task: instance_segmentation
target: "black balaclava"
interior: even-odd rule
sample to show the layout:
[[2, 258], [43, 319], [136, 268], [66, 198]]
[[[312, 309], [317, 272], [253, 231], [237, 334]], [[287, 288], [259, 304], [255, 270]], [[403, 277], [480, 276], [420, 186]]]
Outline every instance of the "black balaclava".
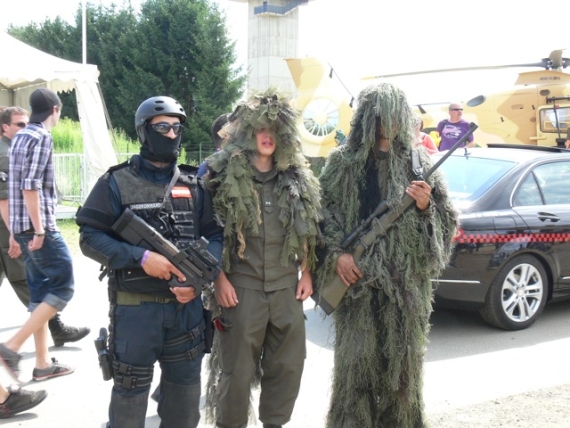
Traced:
[[140, 153], [142, 157], [150, 161], [166, 162], [169, 163], [176, 161], [180, 153], [180, 146], [182, 134], [176, 136], [176, 138], [172, 139], [153, 130], [148, 122], [145, 125], [144, 130], [146, 135], [145, 142], [141, 145]]

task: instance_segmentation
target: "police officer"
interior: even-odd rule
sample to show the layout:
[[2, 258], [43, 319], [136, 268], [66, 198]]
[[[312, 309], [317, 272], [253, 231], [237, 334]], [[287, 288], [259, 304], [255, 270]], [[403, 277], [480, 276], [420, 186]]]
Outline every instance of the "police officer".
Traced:
[[161, 369], [161, 393], [158, 408], [162, 428], [197, 427], [200, 418], [199, 405], [201, 391], [200, 376], [204, 347], [205, 324], [201, 299], [196, 296], [192, 287], [171, 287], [168, 282], [173, 276], [184, 282], [185, 276], [161, 254], [125, 243], [109, 229], [126, 208], [130, 208], [180, 249], [186, 248], [191, 241], [203, 236], [209, 240], [208, 250], [220, 261], [223, 236], [214, 219], [210, 195], [195, 177], [196, 168], [175, 164], [180, 152], [181, 135], [186, 117], [184, 109], [176, 100], [165, 96], [158, 96], [147, 99], [139, 107], [135, 116], [135, 126], [141, 146], [140, 153], [124, 163], [112, 168], [99, 179], [76, 217], [80, 228], [80, 247], [85, 255], [99, 262], [108, 269], [111, 310], [109, 349], [113, 359], [113, 386], [107, 428], [144, 428], [154, 362], [159, 361]]

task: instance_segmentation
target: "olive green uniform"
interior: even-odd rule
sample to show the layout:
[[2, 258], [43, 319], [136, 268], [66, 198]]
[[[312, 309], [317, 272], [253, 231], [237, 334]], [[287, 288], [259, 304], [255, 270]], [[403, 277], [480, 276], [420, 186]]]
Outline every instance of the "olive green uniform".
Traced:
[[264, 424], [281, 425], [289, 422], [299, 390], [306, 354], [303, 303], [295, 298], [300, 272], [297, 263], [291, 262], [285, 267], [279, 262], [285, 239], [285, 235], [280, 221], [277, 203], [279, 196], [275, 191], [277, 180], [277, 170], [264, 173], [255, 170], [255, 181], [260, 187], [259, 193], [262, 223], [257, 236], [246, 234], [245, 259], [238, 262], [232, 260], [231, 270], [225, 274], [235, 288], [239, 303], [236, 307], [223, 309], [223, 319], [231, 326], [219, 334], [219, 355], [222, 372], [220, 382], [221, 392], [217, 426], [221, 428], [247, 427], [250, 388], [260, 356], [262, 370], [259, 418]]
[[[26, 279], [23, 256], [14, 259], [8, 255], [10, 234], [8, 228], [0, 216], [0, 278], [6, 276], [21, 302], [27, 307], [29, 303], [30, 295]], [[0, 142], [0, 200], [8, 200], [8, 152], [10, 148], [10, 139], [2, 135]]]

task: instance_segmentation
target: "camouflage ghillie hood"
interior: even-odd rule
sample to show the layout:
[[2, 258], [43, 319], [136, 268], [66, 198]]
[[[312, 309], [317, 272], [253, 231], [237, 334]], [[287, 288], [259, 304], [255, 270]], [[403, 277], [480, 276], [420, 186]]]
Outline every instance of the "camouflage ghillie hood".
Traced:
[[278, 178], [274, 191], [278, 196], [279, 216], [286, 238], [284, 247], [281, 254], [281, 264], [285, 266], [293, 260], [298, 260], [303, 268], [315, 266], [315, 252], [318, 222], [320, 218], [320, 190], [318, 181], [311, 171], [309, 164], [302, 153], [296, 125], [299, 113], [290, 104], [289, 99], [270, 89], [263, 94], [254, 95], [248, 101], [238, 105], [230, 117], [229, 135], [222, 149], [207, 159], [209, 172], [204, 179], [214, 196], [214, 208], [224, 222], [224, 270], [230, 271], [230, 257], [242, 258], [245, 250], [245, 233], [258, 234], [261, 221], [261, 209], [257, 191], [259, 186], [254, 180], [254, 171], [252, 163], [257, 155], [256, 140], [256, 132], [262, 129], [270, 129], [276, 133], [276, 149], [273, 156]]
[[[346, 161], [345, 166], [350, 168], [350, 175], [345, 180], [341, 174], [335, 173], [333, 177], [323, 176], [321, 181], [332, 187], [339, 185], [345, 187], [357, 185], [347, 194], [342, 206], [342, 211], [349, 214], [347, 228], [353, 229], [360, 223], [359, 214], [359, 192], [354, 191], [360, 184], [353, 181], [354, 177], [364, 177], [366, 167], [370, 162], [377, 150], [380, 126], [384, 137], [390, 141], [389, 154], [388, 193], [383, 195], [391, 207], [397, 206], [401, 201], [405, 189], [411, 180], [409, 175], [410, 167], [410, 153], [415, 140], [415, 131], [410, 124], [414, 117], [408, 105], [404, 94], [400, 89], [388, 84], [368, 87], [359, 94], [358, 101], [358, 106], [351, 123], [351, 130], [348, 136], [346, 145], [341, 147], [344, 152], [342, 156]], [[331, 153], [327, 162], [336, 162], [337, 155]]]
[[[363, 183], [372, 168], [375, 172], [374, 159], [378, 159], [378, 148], [379, 128], [382, 128], [382, 135], [390, 141], [387, 159], [386, 185], [381, 196], [393, 210], [401, 205], [406, 188], [415, 177], [412, 172], [411, 153], [415, 143], [414, 116], [408, 104], [404, 93], [398, 88], [390, 84], [381, 84], [366, 88], [359, 95], [357, 109], [351, 123], [351, 131], [347, 138], [348, 143], [330, 152], [320, 178], [326, 209], [330, 215], [340, 214], [343, 218], [343, 233], [347, 234], [353, 231], [361, 222], [362, 206], [363, 201], [375, 207], [381, 200], [369, 201], [368, 194], [360, 195], [366, 188]], [[423, 267], [434, 274], [444, 267], [448, 255], [449, 243], [454, 235], [455, 219], [451, 230], [445, 230], [446, 247], [441, 259], [435, 259]], [[436, 203], [447, 191], [447, 186], [442, 175], [436, 171], [428, 181], [432, 188], [432, 197]], [[413, 210], [408, 210], [400, 219], [398, 223], [403, 228], [416, 227], [419, 218]], [[419, 150], [424, 171], [428, 170], [433, 163], [425, 151]], [[447, 197], [440, 208], [456, 216], [454, 209]], [[401, 245], [406, 245], [406, 237], [402, 236], [398, 238]], [[336, 242], [331, 242], [332, 246], [338, 248], [341, 238]]]
[[[452, 249], [452, 239], [456, 231], [457, 215], [447, 195], [447, 187], [442, 175], [436, 172], [427, 180], [432, 188], [434, 206], [421, 213], [413, 206], [406, 210], [384, 236], [367, 248], [358, 264], [364, 275], [359, 282], [350, 286], [344, 299], [334, 313], [336, 331], [334, 379], [327, 428], [371, 428], [380, 426], [409, 427], [424, 426], [421, 374], [431, 310], [431, 278], [435, 278], [445, 266]], [[327, 287], [335, 273], [336, 259], [344, 252], [339, 245], [345, 236], [356, 228], [370, 209], [363, 209], [367, 203], [372, 208], [385, 198], [392, 209], [399, 207], [408, 185], [415, 178], [412, 170], [411, 153], [415, 138], [412, 113], [403, 92], [389, 83], [365, 88], [360, 94], [347, 144], [332, 151], [320, 177], [325, 215], [324, 239], [328, 251], [317, 274], [317, 288]], [[390, 141], [388, 153], [383, 155], [377, 150], [380, 133]], [[419, 149], [424, 172], [431, 166], [430, 158], [424, 150]], [[383, 227], [377, 219], [372, 221], [371, 229], [379, 231]], [[369, 192], [375, 185], [378, 192]]]

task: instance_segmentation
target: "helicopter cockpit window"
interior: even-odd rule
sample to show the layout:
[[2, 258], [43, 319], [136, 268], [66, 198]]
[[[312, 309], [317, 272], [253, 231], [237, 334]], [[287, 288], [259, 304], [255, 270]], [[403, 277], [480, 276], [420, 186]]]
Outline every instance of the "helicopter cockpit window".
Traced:
[[541, 131], [549, 133], [558, 133], [558, 131], [565, 133], [570, 125], [570, 107], [558, 107], [555, 112], [553, 108], [544, 109], [540, 111], [540, 125]]

